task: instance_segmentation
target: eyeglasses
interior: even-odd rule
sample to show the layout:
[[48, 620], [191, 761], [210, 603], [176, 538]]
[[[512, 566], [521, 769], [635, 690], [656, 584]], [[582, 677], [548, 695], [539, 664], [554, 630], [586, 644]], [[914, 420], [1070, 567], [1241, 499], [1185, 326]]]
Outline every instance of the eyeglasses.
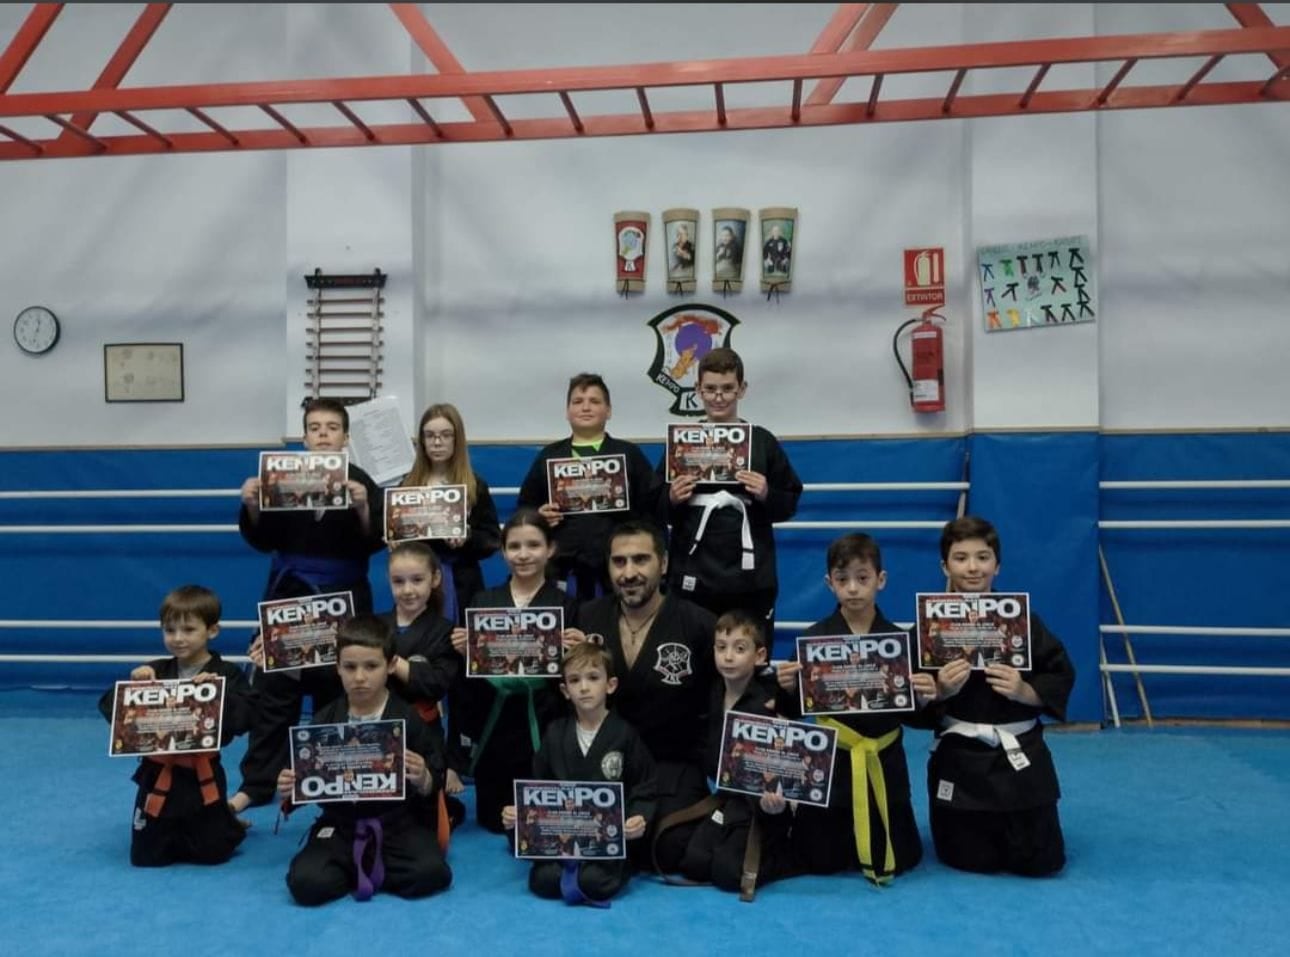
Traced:
[[733, 398], [739, 391], [739, 386], [725, 386], [723, 387], [703, 387], [698, 390], [701, 395], [705, 398], [713, 399], [720, 398]]
[[427, 431], [422, 433], [422, 437], [425, 442], [432, 445], [437, 444], [451, 444], [455, 438], [455, 431], [433, 432]]

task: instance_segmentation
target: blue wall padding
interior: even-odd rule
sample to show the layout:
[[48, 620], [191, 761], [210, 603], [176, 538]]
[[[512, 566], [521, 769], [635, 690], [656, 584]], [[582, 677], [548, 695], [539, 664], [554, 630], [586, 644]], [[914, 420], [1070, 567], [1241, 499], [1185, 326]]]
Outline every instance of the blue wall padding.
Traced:
[[[1290, 592], [1281, 575], [1290, 549], [1290, 529], [1233, 530], [1106, 530], [1101, 538], [1119, 603], [1128, 624], [1290, 628]], [[1123, 481], [1254, 479], [1290, 479], [1290, 436], [1285, 433], [1234, 433], [1230, 434], [1109, 435], [1102, 438], [1102, 479]], [[1186, 675], [1148, 675], [1142, 680], [1154, 713], [1165, 716], [1290, 718], [1290, 678], [1254, 676], [1212, 677]], [[1106, 490], [1101, 498], [1104, 520], [1290, 519], [1290, 490]], [[1290, 638], [1268, 637], [1132, 636], [1139, 664], [1290, 667]], [[1122, 714], [1137, 717], [1141, 711], [1132, 677], [1119, 674], [1114, 682]], [[1108, 634], [1105, 645], [1110, 662], [1127, 663], [1122, 637]], [[1116, 621], [1108, 596], [1103, 588], [1102, 621]]]
[[999, 533], [1003, 555], [996, 590], [1030, 592], [1033, 609], [1063, 642], [1076, 668], [1077, 680], [1068, 705], [1068, 719], [1081, 721], [1100, 720], [1102, 710], [1097, 651], [1098, 601], [1097, 554], [1098, 472], [1098, 435], [1094, 432], [1064, 432], [1044, 434], [975, 434], [970, 441], [972, 486], [967, 511], [992, 521]]
[[[1098, 436], [1092, 433], [999, 433], [960, 438], [816, 440], [787, 443], [790, 456], [804, 482], [959, 481], [965, 449], [972, 449], [972, 510], [995, 521], [1002, 533], [1005, 557], [999, 588], [1031, 591], [1036, 608], [1067, 645], [1080, 671], [1070, 716], [1095, 721], [1103, 714], [1097, 670], [1097, 623], [1114, 621], [1097, 566], [1098, 477], [1106, 479], [1290, 478], [1290, 437], [1284, 434]], [[253, 619], [269, 563], [233, 533], [184, 534], [0, 535], [0, 570], [5, 586], [0, 619], [152, 618], [166, 589], [189, 580], [208, 584], [223, 597], [227, 619]], [[1106, 532], [1102, 537], [1124, 612], [1131, 623], [1290, 626], [1290, 593], [1272, 572], [1290, 544], [1290, 531]], [[237, 488], [256, 467], [257, 449], [219, 450], [0, 452], [0, 489], [115, 488]], [[236, 501], [229, 499], [0, 501], [0, 524], [236, 523]], [[1290, 717], [1286, 679], [1158, 676], [1146, 680], [1150, 698], [1161, 715]], [[1212, 493], [1106, 492], [1100, 497], [1103, 518], [1288, 517], [1290, 491]], [[780, 621], [813, 621], [831, 612], [833, 602], [823, 583], [825, 549], [840, 532], [828, 530], [779, 531]], [[956, 493], [807, 493], [797, 516], [801, 520], [949, 520], [956, 512]], [[878, 531], [890, 580], [879, 604], [897, 622], [912, 619], [914, 593], [943, 587], [935, 530]], [[1290, 665], [1290, 639], [1195, 639], [1138, 637], [1134, 644], [1144, 662]], [[0, 652], [162, 654], [156, 628], [133, 632], [0, 629]], [[125, 670], [115, 665], [7, 664], [0, 668], [0, 687], [40, 685], [103, 687]], [[495, 486], [518, 486], [539, 445], [535, 444], [473, 447], [475, 466]], [[374, 558], [371, 576], [378, 606], [389, 607], [383, 559]], [[1132, 681], [1122, 676], [1115, 685], [1124, 714], [1138, 714]], [[242, 652], [248, 631], [229, 629], [220, 644], [229, 652]], [[783, 628], [776, 634], [776, 657], [790, 656], [795, 632]], [[495, 557], [484, 566], [490, 584], [504, 578], [505, 566]], [[1105, 643], [1111, 660], [1124, 661], [1121, 641], [1113, 636]], [[514, 508], [512, 496], [497, 497], [503, 521]], [[656, 442], [643, 447], [652, 462], [662, 453]]]

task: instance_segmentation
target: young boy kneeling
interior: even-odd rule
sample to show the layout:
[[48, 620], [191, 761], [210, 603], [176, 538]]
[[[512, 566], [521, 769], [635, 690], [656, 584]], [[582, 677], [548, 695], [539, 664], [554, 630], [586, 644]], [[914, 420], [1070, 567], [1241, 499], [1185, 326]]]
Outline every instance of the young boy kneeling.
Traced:
[[[561, 691], [573, 704], [574, 714], [555, 720], [548, 728], [533, 762], [534, 779], [568, 781], [621, 781], [624, 786], [625, 818], [624, 835], [628, 841], [642, 838], [654, 812], [656, 797], [654, 761], [633, 726], [608, 709], [607, 698], [618, 687], [610, 655], [602, 646], [583, 641], [565, 653], [562, 665]], [[564, 898], [570, 903], [606, 901], [623, 889], [632, 872], [628, 860], [606, 860], [581, 862], [541, 861], [533, 863], [528, 884], [537, 896], [554, 899]], [[508, 804], [501, 812], [505, 828], [513, 829], [516, 822], [516, 807]], [[576, 868], [576, 883], [567, 894], [561, 887], [565, 870]]]
[[[388, 623], [374, 616], [362, 614], [342, 624], [337, 637], [338, 670], [345, 695], [314, 714], [314, 724], [356, 723], [380, 720], [404, 720], [406, 795], [403, 800], [326, 803], [310, 830], [307, 844], [292, 860], [287, 877], [288, 888], [298, 904], [313, 905], [326, 903], [352, 892], [363, 901], [380, 889], [407, 898], [422, 897], [447, 888], [453, 879], [437, 839], [435, 795], [444, 782], [445, 764], [442, 748], [412, 706], [386, 689], [396, 664], [396, 640]], [[277, 785], [280, 796], [290, 801], [296, 774], [288, 767], [279, 774]]]
[[[788, 844], [793, 816], [780, 789], [758, 797], [722, 792], [693, 807], [708, 811], [693, 829], [679, 868], [688, 880], [710, 883], [723, 890], [738, 891], [745, 900], [752, 900], [755, 888], [796, 872]], [[768, 641], [761, 621], [750, 612], [738, 609], [723, 613], [715, 624], [714, 659], [720, 678], [713, 684], [703, 745], [705, 765], [711, 775], [717, 776], [726, 713], [731, 711], [764, 716], [775, 716], [776, 688], [757, 674], [768, 661]]]
[[[938, 858], [950, 867], [979, 872], [1005, 871], [1026, 876], [1042, 876], [1059, 872], [1065, 864], [1064, 842], [1057, 810], [1060, 789], [1052, 757], [1044, 739], [1041, 714], [1063, 721], [1076, 672], [1061, 642], [1031, 609], [1031, 670], [1022, 672], [1002, 663], [973, 671], [967, 659], [956, 660], [937, 671], [937, 708], [942, 721], [927, 768], [931, 831]], [[966, 515], [945, 525], [941, 539], [942, 569], [949, 578], [951, 592], [989, 593], [1000, 567], [1000, 536], [988, 520]]]
[[[227, 805], [227, 781], [218, 752], [187, 755], [159, 755], [142, 758], [133, 777], [137, 786], [130, 854], [131, 864], [140, 867], [164, 866], [179, 862], [218, 864], [227, 861], [244, 838], [244, 831]], [[164, 643], [172, 657], [153, 660], [130, 671], [131, 681], [190, 679], [200, 682], [222, 677], [225, 682], [221, 747], [247, 730], [251, 719], [251, 691], [241, 668], [209, 650], [208, 644], [220, 632], [221, 602], [214, 592], [199, 585], [178, 586], [166, 596], [159, 611]], [[109, 689], [100, 700], [100, 711], [111, 721], [115, 689]]]

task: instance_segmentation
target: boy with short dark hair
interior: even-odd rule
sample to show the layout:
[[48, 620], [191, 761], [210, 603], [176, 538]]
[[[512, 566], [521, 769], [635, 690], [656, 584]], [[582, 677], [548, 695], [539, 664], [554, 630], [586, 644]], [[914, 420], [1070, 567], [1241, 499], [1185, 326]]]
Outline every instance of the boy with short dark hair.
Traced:
[[[641, 839], [655, 811], [656, 795], [655, 767], [651, 755], [634, 728], [608, 707], [608, 696], [618, 688], [611, 656], [602, 646], [583, 641], [564, 653], [560, 690], [573, 705], [573, 714], [556, 720], [547, 729], [533, 763], [533, 777], [539, 780], [578, 781], [621, 781], [624, 786], [625, 839]], [[555, 899], [563, 898], [569, 903], [606, 901], [619, 892], [632, 874], [629, 861], [608, 859], [595, 861], [535, 861], [530, 872], [529, 887], [538, 896]], [[502, 810], [504, 827], [514, 829], [517, 809], [511, 804]]]
[[[328, 802], [310, 829], [306, 846], [293, 858], [286, 878], [294, 900], [304, 905], [321, 905], [352, 892], [362, 901], [381, 889], [405, 898], [422, 897], [447, 888], [453, 879], [436, 835], [436, 793], [444, 783], [445, 763], [442, 748], [409, 704], [388, 690], [387, 682], [396, 665], [396, 638], [387, 622], [367, 614], [346, 621], [338, 631], [338, 669], [345, 696], [321, 709], [313, 718], [314, 725], [384, 720], [404, 720], [406, 796], [402, 800]], [[287, 767], [277, 777], [279, 795], [289, 802], [295, 783], [295, 773]]]
[[[554, 560], [559, 579], [569, 582], [568, 592], [580, 601], [588, 601], [611, 590], [606, 570], [607, 541], [614, 528], [625, 521], [654, 513], [661, 486], [642, 451], [633, 443], [611, 437], [605, 427], [613, 412], [609, 389], [601, 375], [583, 372], [570, 378], [566, 399], [566, 416], [572, 430], [571, 436], [545, 446], [539, 452], [522, 483], [516, 505], [537, 508], [554, 530], [557, 550]], [[624, 454], [629, 492], [629, 509], [622, 511], [565, 515], [549, 499], [547, 461], [554, 459]]]
[[[720, 889], [740, 892], [744, 899], [751, 901], [755, 888], [793, 873], [787, 840], [793, 818], [781, 789], [764, 793], [754, 802], [753, 797], [720, 791], [691, 808], [686, 816], [704, 814], [692, 827], [679, 870], [689, 881], [710, 882]], [[762, 716], [775, 716], [775, 689], [760, 682], [757, 672], [767, 664], [769, 644], [761, 622], [749, 611], [737, 609], [725, 612], [716, 622], [714, 638], [714, 660], [719, 679], [713, 683], [704, 738], [704, 768], [713, 779], [717, 778], [726, 713], [731, 711]]]
[[[133, 866], [152, 867], [181, 862], [220, 864], [229, 859], [245, 835], [227, 804], [227, 780], [217, 752], [186, 755], [155, 755], [141, 758], [133, 779], [137, 785], [130, 856]], [[172, 657], [153, 660], [130, 671], [130, 681], [146, 681], [190, 678], [198, 682], [224, 677], [225, 691], [222, 719], [221, 747], [246, 730], [251, 714], [250, 689], [240, 667], [223, 659], [207, 647], [220, 631], [221, 603], [213, 591], [199, 585], [184, 585], [165, 595], [159, 614], [164, 642]], [[111, 722], [115, 689], [109, 689], [99, 701], [100, 712]]]
[[[968, 660], [953, 661], [936, 672], [938, 729], [927, 772], [931, 830], [938, 858], [954, 868], [982, 872], [1006, 871], [1026, 876], [1043, 876], [1059, 872], [1065, 864], [1064, 843], [1057, 808], [1061, 790], [1039, 718], [1044, 714], [1062, 721], [1075, 677], [1075, 670], [1060, 640], [1048, 630], [1032, 609], [1030, 614], [1032, 670], [1023, 673], [1005, 664], [991, 664], [974, 672]], [[966, 515], [945, 525], [940, 542], [942, 569], [948, 577], [950, 592], [990, 593], [1000, 566], [1001, 551], [998, 533], [987, 520]]]
[[[239, 527], [245, 541], [259, 551], [272, 553], [273, 559], [262, 601], [333, 592], [352, 591], [356, 614], [372, 612], [372, 596], [368, 576], [370, 555], [383, 548], [383, 494], [367, 473], [351, 462], [347, 484], [352, 506], [345, 510], [259, 511], [260, 480], [251, 475], [243, 484]], [[341, 689], [331, 669], [313, 668], [284, 672], [256, 673], [257, 706], [241, 768], [243, 783], [230, 802], [235, 812], [271, 801], [277, 774], [287, 761], [287, 729], [300, 718], [303, 696], [310, 695], [316, 709], [338, 697]], [[349, 416], [346, 407], [336, 399], [319, 398], [306, 402], [303, 417], [305, 447], [310, 451], [342, 451], [348, 443]], [[259, 658], [259, 641], [252, 645], [252, 659]]]
[[[767, 634], [773, 634], [774, 612], [778, 589], [773, 523], [789, 520], [795, 514], [803, 486], [777, 438], [762, 426], [752, 426], [751, 460], [747, 469], [735, 473], [740, 486], [732, 491], [730, 486], [700, 483], [693, 474], [676, 478], [659, 497], [660, 516], [672, 527], [668, 577], [669, 590], [719, 614], [734, 608], [749, 608], [766, 624]], [[738, 405], [748, 389], [742, 360], [733, 349], [715, 348], [700, 359], [697, 390], [706, 414], [704, 421], [718, 423], [739, 422]], [[666, 475], [666, 451], [656, 470], [661, 477]]]
[[[829, 807], [800, 807], [794, 827], [793, 846], [805, 871], [822, 874], [858, 869], [872, 882], [881, 884], [919, 864], [923, 850], [913, 811], [908, 769], [903, 744], [902, 724], [924, 724], [912, 713], [842, 714], [816, 720], [839, 731]], [[827, 551], [825, 583], [838, 601], [834, 614], [808, 627], [803, 636], [884, 634], [903, 631], [884, 616], [876, 603], [877, 593], [884, 588], [887, 579], [878, 542], [864, 533], [846, 534], [833, 542]], [[796, 661], [778, 664], [781, 689], [794, 692], [793, 704], [796, 711], [800, 664]], [[918, 672], [910, 678], [920, 708], [936, 695], [933, 677]]]

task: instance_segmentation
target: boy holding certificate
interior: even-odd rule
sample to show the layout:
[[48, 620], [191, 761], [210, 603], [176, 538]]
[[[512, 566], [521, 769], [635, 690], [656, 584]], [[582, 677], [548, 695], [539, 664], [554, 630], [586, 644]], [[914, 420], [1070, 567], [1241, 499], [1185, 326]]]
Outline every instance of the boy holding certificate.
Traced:
[[[621, 781], [624, 787], [624, 837], [629, 841], [642, 838], [655, 809], [655, 767], [650, 753], [632, 726], [608, 708], [608, 696], [618, 687], [610, 654], [600, 645], [582, 641], [565, 653], [562, 664], [561, 692], [573, 703], [573, 714], [552, 722], [533, 761], [533, 777], [540, 780], [589, 782], [598, 781]], [[626, 858], [591, 861], [536, 861], [530, 871], [529, 888], [539, 896], [574, 903], [602, 903], [617, 894], [628, 881], [632, 869]], [[503, 825], [509, 830], [516, 826], [516, 806], [508, 805], [502, 811]]]
[[[555, 531], [556, 552], [554, 560], [560, 580], [568, 582], [568, 593], [582, 602], [611, 591], [607, 570], [607, 545], [610, 533], [620, 522], [653, 514], [660, 486], [643, 452], [633, 443], [612, 437], [604, 430], [612, 414], [609, 389], [600, 374], [582, 373], [571, 378], [566, 396], [566, 416], [572, 430], [571, 436], [541, 448], [522, 484], [517, 499], [518, 506], [537, 508]], [[608, 504], [613, 508], [572, 511], [575, 503], [570, 499], [562, 504], [553, 499], [552, 470], [547, 464], [554, 461], [603, 465], [602, 476], [614, 468], [625, 477], [626, 502], [618, 509], [616, 498]]]
[[[224, 660], [207, 646], [218, 633], [222, 605], [212, 590], [191, 584], [172, 590], [165, 598], [159, 611], [164, 643], [173, 656], [152, 661], [131, 670], [130, 681], [152, 681], [182, 679], [203, 683], [223, 679], [224, 693], [220, 737], [215, 750], [189, 754], [160, 754], [142, 757], [133, 778], [137, 785], [130, 853], [131, 864], [140, 867], [164, 866], [178, 862], [218, 864], [228, 860], [245, 835], [227, 804], [227, 783], [217, 749], [245, 731], [250, 718], [250, 690], [240, 667]], [[103, 695], [98, 707], [107, 719], [114, 720], [114, 688]], [[116, 715], [116, 723], [125, 721], [126, 715]]]
[[[1059, 872], [1065, 864], [1064, 841], [1058, 815], [1059, 783], [1039, 718], [1044, 714], [1062, 721], [1076, 672], [1061, 642], [1030, 612], [1031, 666], [1027, 672], [999, 662], [977, 670], [964, 658], [945, 665], [936, 672], [938, 731], [927, 775], [932, 836], [938, 857], [951, 867], [978, 872], [1004, 871], [1025, 876], [1043, 876]], [[941, 538], [942, 569], [949, 578], [951, 592], [990, 593], [1002, 559], [998, 533], [987, 520], [966, 515], [945, 525]]]
[[[836, 728], [839, 736], [829, 808], [800, 807], [793, 834], [795, 850], [805, 871], [822, 874], [858, 869], [873, 883], [884, 883], [919, 864], [923, 849], [913, 812], [908, 770], [902, 739], [902, 725], [914, 719], [915, 708], [925, 705], [935, 695], [935, 681], [929, 674], [913, 673], [902, 709], [864, 713], [845, 703], [836, 709], [828, 704], [833, 697], [795, 662], [779, 663], [777, 673], [781, 688], [797, 695], [800, 681], [806, 680], [807, 712], [820, 714], [816, 722]], [[838, 601], [835, 613], [809, 627], [802, 637], [823, 636], [882, 635], [897, 638], [909, 660], [909, 637], [883, 615], [876, 603], [877, 594], [887, 584], [879, 544], [867, 534], [848, 534], [831, 543], [827, 553], [825, 583]]]
[[[372, 596], [368, 577], [370, 556], [383, 548], [383, 497], [368, 474], [351, 463], [348, 467], [349, 508], [261, 511], [259, 477], [252, 476], [243, 483], [239, 527], [244, 540], [258, 551], [272, 553], [273, 559], [263, 601], [334, 592], [351, 592], [357, 614], [372, 613]], [[241, 768], [243, 782], [229, 803], [235, 812], [272, 801], [275, 777], [286, 762], [287, 729], [300, 717], [304, 695], [310, 695], [316, 709], [334, 700], [340, 690], [331, 668], [307, 668], [296, 671], [254, 674], [258, 702]], [[349, 416], [343, 403], [327, 398], [307, 401], [303, 419], [305, 448], [311, 452], [340, 453], [348, 443]], [[252, 646], [251, 658], [259, 657], [259, 642]]]
[[[436, 791], [443, 786], [445, 766], [442, 748], [410, 705], [386, 687], [396, 667], [396, 639], [388, 623], [367, 614], [348, 620], [338, 634], [338, 670], [345, 695], [314, 714], [315, 725], [402, 721], [405, 749], [402, 762], [404, 779], [403, 799], [329, 801], [310, 829], [306, 845], [292, 860], [286, 881], [294, 900], [303, 905], [321, 905], [351, 893], [361, 901], [382, 890], [407, 898], [422, 897], [447, 888], [453, 879], [436, 834]], [[287, 767], [278, 775], [277, 788], [289, 814], [297, 783], [296, 771]]]
[[[739, 418], [738, 407], [747, 390], [741, 357], [729, 348], [715, 348], [700, 359], [697, 390], [705, 411], [705, 422], [720, 425], [743, 424], [751, 429], [751, 459], [734, 473], [732, 484], [704, 481], [690, 472], [673, 477], [659, 497], [660, 518], [672, 528], [668, 568], [668, 591], [703, 606], [715, 614], [740, 607], [752, 611], [772, 637], [778, 585], [773, 524], [788, 520], [795, 514], [803, 486], [777, 438], [762, 426], [748, 426]], [[657, 470], [661, 478], [667, 475], [667, 450]]]

